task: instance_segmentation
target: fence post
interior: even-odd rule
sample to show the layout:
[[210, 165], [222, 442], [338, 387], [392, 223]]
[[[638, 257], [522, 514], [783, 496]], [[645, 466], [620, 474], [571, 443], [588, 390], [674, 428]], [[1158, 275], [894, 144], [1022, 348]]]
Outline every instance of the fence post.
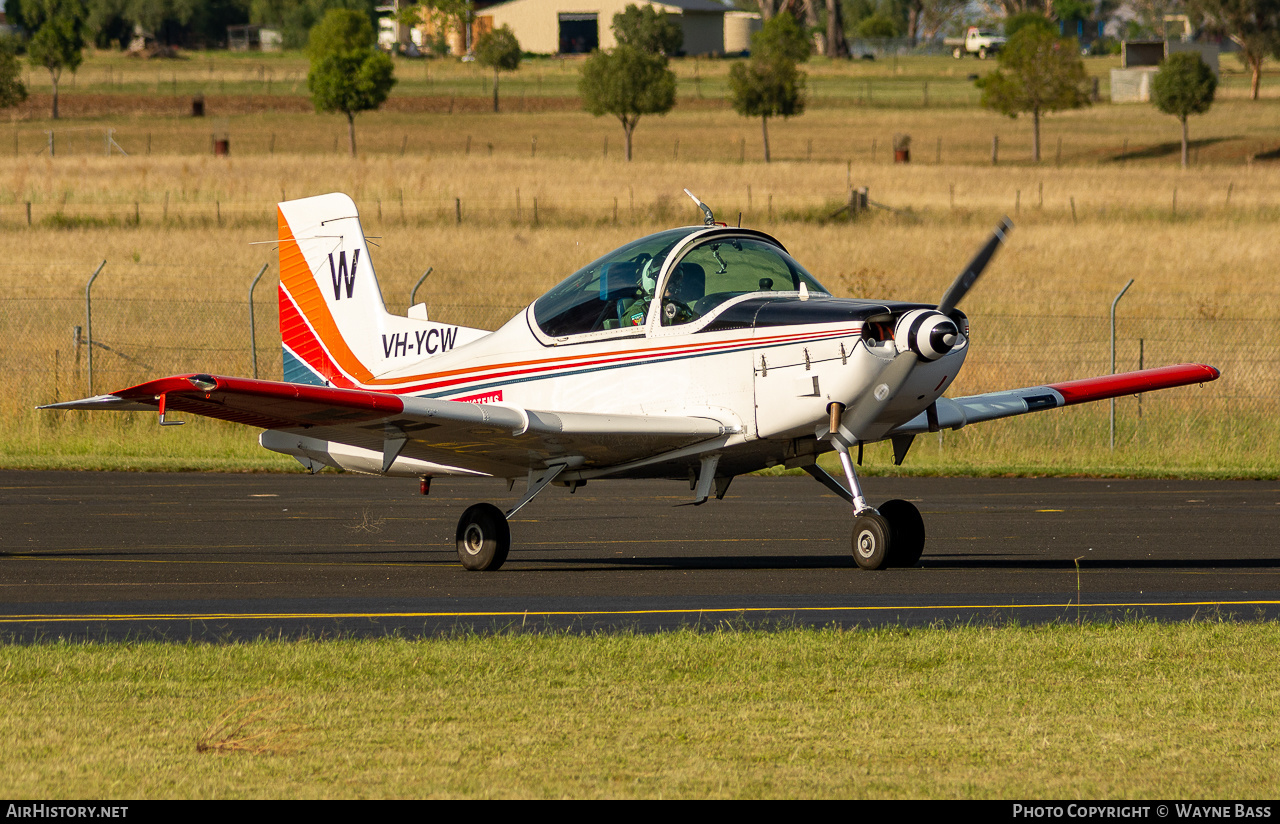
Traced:
[[[1126, 285], [1119, 293], [1112, 302], [1110, 315], [1111, 323], [1111, 374], [1114, 375], [1116, 371], [1116, 307], [1118, 303], [1135, 281], [1131, 278]], [[1114, 452], [1115, 442], [1115, 398], [1111, 398], [1110, 403], [1110, 449]]]
[[88, 386], [90, 396], [94, 396], [93, 348], [91, 301], [91, 287], [94, 281], [106, 263], [105, 258], [95, 270], [86, 285], [85, 292], [86, 314], [87, 356]]
[[254, 292], [259, 281], [268, 268], [269, 264], [264, 263], [252, 282], [249, 293], [250, 328], [251, 338], [251, 354], [254, 379], [258, 379], [259, 375], [256, 348], [256, 320], [254, 308]]

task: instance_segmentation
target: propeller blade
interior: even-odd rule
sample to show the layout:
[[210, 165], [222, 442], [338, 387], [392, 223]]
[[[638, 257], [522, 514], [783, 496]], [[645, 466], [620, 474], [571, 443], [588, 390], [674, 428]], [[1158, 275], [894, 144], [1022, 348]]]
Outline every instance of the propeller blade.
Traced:
[[940, 313], [947, 314], [955, 308], [975, 283], [1013, 227], [1011, 221], [1005, 216], [996, 228], [992, 236], [947, 290], [937, 308]]
[[904, 351], [895, 356], [881, 371], [873, 383], [871, 390], [855, 401], [846, 411], [841, 419], [841, 425], [856, 437], [860, 437], [898, 393], [916, 365], [918, 357], [914, 352]]

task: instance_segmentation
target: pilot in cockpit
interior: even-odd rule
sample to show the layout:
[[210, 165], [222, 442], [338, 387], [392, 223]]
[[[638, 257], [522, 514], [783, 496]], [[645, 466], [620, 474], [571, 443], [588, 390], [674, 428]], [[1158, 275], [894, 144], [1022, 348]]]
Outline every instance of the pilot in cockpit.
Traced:
[[662, 301], [663, 312], [661, 322], [665, 326], [677, 325], [690, 322], [700, 316], [694, 307], [696, 303], [705, 296], [706, 276], [705, 271], [701, 265], [687, 261], [683, 261], [677, 265], [669, 279]]
[[[661, 268], [663, 258], [644, 255], [643, 262], [629, 262], [625, 265], [635, 285], [633, 297], [622, 297], [617, 300], [617, 310], [618, 320], [621, 326], [643, 326], [656, 289], [657, 276]], [[617, 263], [612, 268], [620, 268]]]

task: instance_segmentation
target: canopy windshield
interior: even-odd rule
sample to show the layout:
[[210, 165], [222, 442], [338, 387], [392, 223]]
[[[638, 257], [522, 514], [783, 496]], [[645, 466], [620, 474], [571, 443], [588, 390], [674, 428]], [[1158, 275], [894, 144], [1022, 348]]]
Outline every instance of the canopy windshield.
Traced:
[[[770, 238], [754, 233], [727, 231], [710, 233], [683, 253], [664, 286], [658, 282], [670, 252], [704, 227], [689, 227], [652, 234], [615, 250], [579, 270], [538, 299], [532, 309], [537, 327], [546, 335], [557, 338], [629, 328], [640, 334], [654, 308], [662, 306], [661, 326], [688, 324], [713, 312], [719, 305], [746, 294], [800, 291], [823, 294], [828, 291]], [[659, 288], [663, 288], [661, 301], [654, 300]]]
[[669, 230], [644, 237], [609, 253], [576, 272], [538, 299], [533, 308], [535, 322], [546, 335], [558, 337], [644, 325], [649, 299], [654, 293], [657, 278], [667, 255], [682, 240], [699, 228], [684, 228]]
[[695, 246], [683, 255], [668, 281], [663, 298], [662, 326], [690, 323], [715, 311], [717, 307], [735, 298], [749, 294], [805, 291], [827, 295], [827, 290], [800, 265], [778, 246], [761, 238], [729, 235], [711, 237]]

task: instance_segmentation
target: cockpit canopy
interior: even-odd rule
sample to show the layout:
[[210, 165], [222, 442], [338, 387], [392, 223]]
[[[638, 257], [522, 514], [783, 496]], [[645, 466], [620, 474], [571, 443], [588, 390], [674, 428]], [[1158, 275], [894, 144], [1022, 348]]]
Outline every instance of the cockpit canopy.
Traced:
[[534, 321], [543, 333], [553, 338], [621, 330], [641, 334], [655, 311], [662, 327], [693, 323], [715, 311], [722, 304], [745, 295], [807, 292], [830, 294], [770, 236], [748, 230], [698, 227], [668, 230], [641, 238], [602, 257], [570, 276], [537, 300], [533, 306]]

